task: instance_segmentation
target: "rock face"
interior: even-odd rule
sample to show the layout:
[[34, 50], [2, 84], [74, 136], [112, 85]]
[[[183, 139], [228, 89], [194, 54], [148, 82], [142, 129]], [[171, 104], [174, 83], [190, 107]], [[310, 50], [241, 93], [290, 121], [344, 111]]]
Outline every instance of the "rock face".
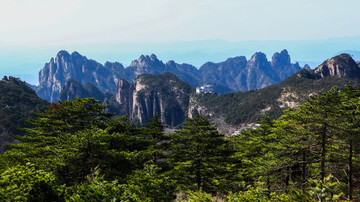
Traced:
[[40, 97], [49, 101], [53, 101], [57, 102], [60, 98], [60, 93], [66, 81], [71, 78], [76, 80], [83, 84], [88, 83], [88, 82], [92, 83], [100, 89], [104, 91], [108, 90], [115, 93], [117, 81], [119, 77], [123, 76], [122, 74], [124, 67], [119, 63], [111, 63], [107, 62], [104, 66], [100, 64], [93, 60], [90, 60], [76, 52], [74, 52], [71, 54], [65, 51], [61, 51], [57, 54], [56, 59], [52, 58], [49, 63], [46, 63], [43, 69], [39, 73], [39, 86], [37, 89], [37, 93]]
[[118, 87], [116, 95], [116, 100], [121, 106], [129, 117], [134, 120], [137, 120], [141, 123], [146, 123], [157, 113], [161, 118], [164, 123], [170, 126], [174, 126], [178, 125], [184, 121], [186, 117], [189, 101], [189, 97], [191, 89], [190, 85], [180, 80], [174, 75], [170, 73], [163, 73], [165, 74], [157, 75], [143, 74], [135, 79], [134, 84], [131, 84], [124, 79], [120, 79], [118, 83]]
[[349, 54], [342, 54], [327, 60], [314, 70], [314, 74], [316, 78], [321, 78], [329, 76], [336, 76], [342, 78], [358, 78], [360, 74], [360, 68]]
[[134, 95], [134, 90], [135, 90], [133, 85], [130, 85], [130, 84], [127, 80], [123, 79], [119, 79], [117, 86], [116, 99], [117, 102], [121, 105], [122, 105], [124, 110], [127, 115], [131, 115], [132, 113], [133, 99]]
[[87, 83], [84, 85], [82, 84], [78, 81], [74, 79], [70, 79], [65, 82], [65, 83], [60, 93], [60, 99], [61, 101], [70, 100], [74, 99], [78, 97], [85, 98], [89, 97], [94, 98], [98, 100], [103, 101], [105, 100], [106, 95], [93, 84], [91, 83]]
[[342, 78], [360, 78], [360, 68], [359, 66], [353, 59], [349, 54], [342, 54], [337, 56], [336, 56], [325, 61], [315, 69], [309, 71], [305, 69], [304, 68], [301, 72], [297, 73], [297, 77], [312, 79], [319, 79], [330, 76]]
[[165, 64], [153, 54], [149, 56], [142, 55], [139, 59], [135, 60], [125, 69], [122, 64], [117, 62], [113, 63], [107, 62], [103, 65], [93, 60], [88, 59], [76, 52], [70, 54], [65, 51], [60, 51], [55, 58], [52, 58], [39, 73], [39, 85], [36, 91], [40, 97], [49, 101], [58, 101], [60, 97], [60, 93], [66, 81], [71, 78], [77, 80], [82, 84], [91, 83], [104, 92], [108, 91], [115, 93], [118, 82], [118, 78], [123, 78], [132, 83], [140, 74], [151, 74], [158, 75], [166, 72], [170, 72], [174, 74], [182, 80], [189, 83], [192, 86], [199, 86], [209, 84], [213, 85], [216, 92], [220, 94], [235, 91], [244, 91], [262, 88], [273, 84], [278, 83], [301, 69], [298, 64], [291, 64], [287, 50], [284, 50], [279, 53], [275, 53], [271, 62], [268, 61], [265, 54], [259, 52], [254, 54], [248, 62], [244, 56], [227, 59], [225, 62], [216, 63], [208, 62], [201, 66], [200, 69], [188, 64], [178, 64], [171, 60]]
[[258, 52], [253, 55], [248, 62], [244, 56], [240, 57], [230, 58], [224, 62], [218, 63], [213, 63], [209, 62], [205, 64], [199, 69], [202, 74], [203, 83], [210, 81], [215, 81], [218, 83], [229, 87], [235, 91], [245, 91], [262, 88], [278, 83], [292, 75], [301, 69], [298, 63], [294, 64], [291, 64], [289, 55], [286, 49], [278, 53], [274, 54], [271, 62], [268, 61], [264, 53]]

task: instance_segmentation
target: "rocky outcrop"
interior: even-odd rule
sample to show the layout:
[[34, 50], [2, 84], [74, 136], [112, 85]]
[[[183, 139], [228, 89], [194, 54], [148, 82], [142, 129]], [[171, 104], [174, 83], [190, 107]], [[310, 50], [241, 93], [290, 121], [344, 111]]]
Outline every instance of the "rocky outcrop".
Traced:
[[290, 59], [290, 55], [288, 53], [286, 49], [285, 49], [278, 53], [279, 52], [274, 53], [273, 58], [272, 56], [271, 66], [277, 80], [279, 82], [287, 78], [302, 69], [299, 65], [298, 63], [292, 64]]
[[165, 124], [170, 126], [174, 126], [178, 125], [184, 121], [186, 117], [188, 108], [190, 91], [191, 89], [190, 85], [180, 80], [174, 75], [170, 73], [166, 73], [159, 75], [144, 74], [136, 78], [133, 84], [131, 84], [124, 79], [120, 79], [118, 83], [118, 87], [116, 95], [116, 100], [121, 106], [129, 117], [134, 120], [137, 120], [141, 123], [146, 123], [157, 113]]
[[359, 66], [353, 59], [349, 54], [343, 54], [336, 56], [325, 61], [315, 69], [313, 70], [307, 71], [309, 70], [304, 69], [296, 74], [296, 76], [301, 78], [316, 79], [320, 79], [326, 77], [351, 78], [349, 79], [356, 78], [360, 78], [360, 68]]
[[360, 68], [349, 54], [342, 54], [327, 60], [315, 69], [313, 73], [317, 79], [329, 76], [336, 76], [342, 78], [358, 78], [360, 74]]
[[92, 83], [103, 91], [108, 90], [115, 93], [116, 89], [117, 79], [123, 76], [122, 74], [124, 67], [119, 63], [111, 63], [107, 62], [104, 66], [93, 60], [88, 59], [76, 52], [70, 54], [65, 51], [60, 51], [55, 58], [52, 58], [49, 63], [46, 63], [43, 69], [39, 73], [39, 86], [37, 89], [37, 93], [40, 97], [49, 101], [58, 101], [60, 98], [60, 93], [66, 81], [71, 78], [76, 80], [83, 84], [88, 83]]
[[121, 105], [122, 105], [124, 110], [127, 115], [131, 115], [132, 113], [133, 98], [134, 90], [135, 90], [133, 85], [130, 85], [130, 84], [127, 80], [123, 79], [119, 79], [117, 86], [116, 99], [117, 102]]
[[213, 63], [209, 62], [205, 64], [199, 69], [202, 74], [203, 83], [208, 83], [211, 81], [215, 81], [219, 84], [230, 87], [234, 91], [245, 91], [263, 88], [278, 83], [287, 78], [301, 69], [298, 63], [291, 64], [289, 55], [287, 51], [285, 50], [274, 54], [271, 62], [268, 61], [266, 56], [264, 53], [258, 52], [253, 55], [248, 62], [244, 56], [232, 58], [230, 58], [224, 62], [218, 63]]
[[305, 69], [309, 71], [311, 70], [311, 67], [307, 64], [305, 64], [303, 68], [304, 69]]

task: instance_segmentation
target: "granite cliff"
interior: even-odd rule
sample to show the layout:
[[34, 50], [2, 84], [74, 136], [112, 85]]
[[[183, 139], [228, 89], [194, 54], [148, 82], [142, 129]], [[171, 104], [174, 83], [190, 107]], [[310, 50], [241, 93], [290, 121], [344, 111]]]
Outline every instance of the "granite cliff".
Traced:
[[237, 91], [244, 91], [262, 88], [279, 82], [301, 69], [298, 64], [291, 64], [287, 50], [284, 50], [279, 53], [275, 53], [271, 62], [268, 61], [265, 54], [259, 52], [254, 54], [249, 61], [243, 56], [228, 59], [223, 62], [217, 63], [207, 62], [198, 69], [190, 64], [178, 64], [171, 60], [165, 64], [153, 54], [149, 56], [142, 55], [131, 63], [129, 67], [125, 68], [118, 62], [107, 62], [103, 65], [95, 61], [82, 56], [76, 52], [70, 54], [65, 51], [60, 51], [55, 58], [52, 58], [39, 73], [39, 86], [35, 89], [40, 97], [49, 101], [58, 101], [60, 98], [60, 93], [66, 81], [71, 78], [80, 82], [81, 84], [92, 83], [103, 92], [108, 91], [112, 93], [116, 93], [116, 87], [119, 78], [123, 78], [132, 83], [140, 74], [151, 74], [158, 75], [166, 72], [170, 72], [176, 75], [177, 77], [193, 86], [198, 86], [208, 84], [212, 84], [216, 92], [220, 94]]
[[190, 85], [182, 81], [174, 75], [170, 73], [165, 73], [160, 75], [142, 74], [136, 78], [133, 84], [131, 84], [124, 79], [119, 79], [117, 87], [116, 100], [124, 110], [129, 117], [134, 120], [137, 120], [141, 123], [147, 123], [156, 113], [160, 116], [162, 121], [167, 125], [172, 126], [176, 126], [182, 123], [186, 119], [189, 101], [189, 97], [191, 89]]
[[120, 63], [112, 63], [108, 62], [103, 65], [93, 60], [88, 59], [76, 52], [70, 54], [65, 51], [60, 51], [55, 58], [51, 58], [50, 62], [45, 64], [44, 68], [39, 73], [39, 85], [36, 92], [40, 97], [49, 101], [59, 101], [60, 97], [60, 93], [66, 81], [71, 78], [76, 80], [83, 84], [88, 83], [92, 83], [104, 92], [107, 90], [115, 93], [118, 79], [123, 76], [122, 72], [124, 68]]

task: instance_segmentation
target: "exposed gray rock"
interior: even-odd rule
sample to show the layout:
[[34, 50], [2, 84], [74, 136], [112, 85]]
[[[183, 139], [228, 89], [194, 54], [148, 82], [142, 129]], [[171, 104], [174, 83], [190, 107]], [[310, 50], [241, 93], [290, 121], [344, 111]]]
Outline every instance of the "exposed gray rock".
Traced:
[[133, 84], [131, 84], [124, 79], [119, 79], [118, 88], [116, 95], [116, 100], [121, 106], [129, 117], [134, 120], [137, 120], [141, 123], [146, 123], [157, 113], [165, 124], [171, 126], [175, 126], [183, 122], [187, 115], [189, 101], [189, 97], [191, 89], [190, 85], [180, 80], [174, 75], [170, 73], [166, 73], [159, 75], [144, 74], [136, 78]]
[[329, 76], [336, 76], [342, 78], [358, 78], [360, 74], [360, 68], [349, 54], [342, 54], [327, 60], [315, 69], [313, 72], [316, 78], [321, 78]]
[[60, 98], [60, 93], [66, 81], [71, 78], [76, 80], [83, 84], [90, 82], [97, 86], [100, 89], [104, 91], [108, 90], [115, 93], [117, 81], [119, 77], [123, 76], [122, 73], [123, 67], [120, 63], [116, 63], [112, 64], [108, 62], [105, 66], [102, 65], [93, 60], [88, 59], [76, 52], [74, 52], [70, 55], [67, 51], [60, 51], [55, 58], [51, 58], [50, 62], [45, 64], [44, 68], [39, 72], [39, 87], [37, 88], [37, 92], [40, 97], [49, 101], [55, 101], [57, 102]]
[[158, 75], [166, 72], [170, 72], [176, 75], [182, 80], [187, 82], [192, 86], [199, 86], [209, 84], [213, 85], [215, 92], [221, 94], [234, 91], [245, 91], [262, 88], [280, 82], [301, 69], [298, 64], [291, 64], [288, 51], [284, 50], [279, 53], [274, 54], [271, 62], [268, 61], [265, 54], [260, 52], [254, 54], [248, 62], [244, 56], [230, 58], [223, 62], [217, 63], [210, 62], [206, 63], [198, 69], [192, 65], [186, 64], [178, 64], [171, 60], [165, 64], [153, 54], [149, 56], [142, 55], [131, 63], [129, 67], [124, 68], [122, 64], [117, 62], [113, 63], [107, 62], [103, 65], [93, 60], [88, 59], [76, 52], [70, 54], [65, 51], [60, 51], [55, 58], [52, 58], [39, 73], [39, 85], [36, 91], [41, 98], [51, 101], [58, 101], [60, 97], [60, 93], [66, 81], [71, 78], [78, 80], [81, 84], [92, 83], [103, 92], [108, 91], [115, 93], [118, 82], [118, 78], [123, 78], [132, 83], [140, 74], [151, 74]]

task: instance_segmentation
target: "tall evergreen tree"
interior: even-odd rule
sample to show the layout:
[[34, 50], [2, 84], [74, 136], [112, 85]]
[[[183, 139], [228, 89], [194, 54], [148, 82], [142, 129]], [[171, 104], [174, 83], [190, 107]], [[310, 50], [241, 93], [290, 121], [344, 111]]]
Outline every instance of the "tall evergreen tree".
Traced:
[[219, 191], [221, 186], [225, 186], [230, 173], [231, 165], [229, 159], [233, 152], [231, 149], [227, 148], [229, 145], [229, 141], [225, 138], [224, 134], [219, 133], [214, 125], [204, 116], [196, 115], [192, 118], [187, 120], [183, 129], [176, 131], [176, 133], [172, 135], [173, 141], [172, 154], [171, 161], [174, 162], [174, 175], [179, 184], [186, 189], [193, 189], [202, 190], [210, 192], [215, 192]]
[[356, 173], [354, 167], [354, 163], [356, 163], [358, 167], [359, 165], [357, 162], [353, 160], [359, 154], [360, 138], [359, 134], [360, 132], [360, 88], [354, 88], [350, 82], [346, 87], [341, 90], [341, 99], [340, 112], [336, 118], [339, 120], [339, 138], [345, 142], [339, 146], [341, 151], [347, 151], [347, 153], [344, 161], [347, 165], [346, 172], [346, 182], [348, 186], [347, 194], [349, 199], [352, 200], [353, 198], [353, 191], [354, 187], [353, 183], [355, 174], [359, 175], [359, 172]]

